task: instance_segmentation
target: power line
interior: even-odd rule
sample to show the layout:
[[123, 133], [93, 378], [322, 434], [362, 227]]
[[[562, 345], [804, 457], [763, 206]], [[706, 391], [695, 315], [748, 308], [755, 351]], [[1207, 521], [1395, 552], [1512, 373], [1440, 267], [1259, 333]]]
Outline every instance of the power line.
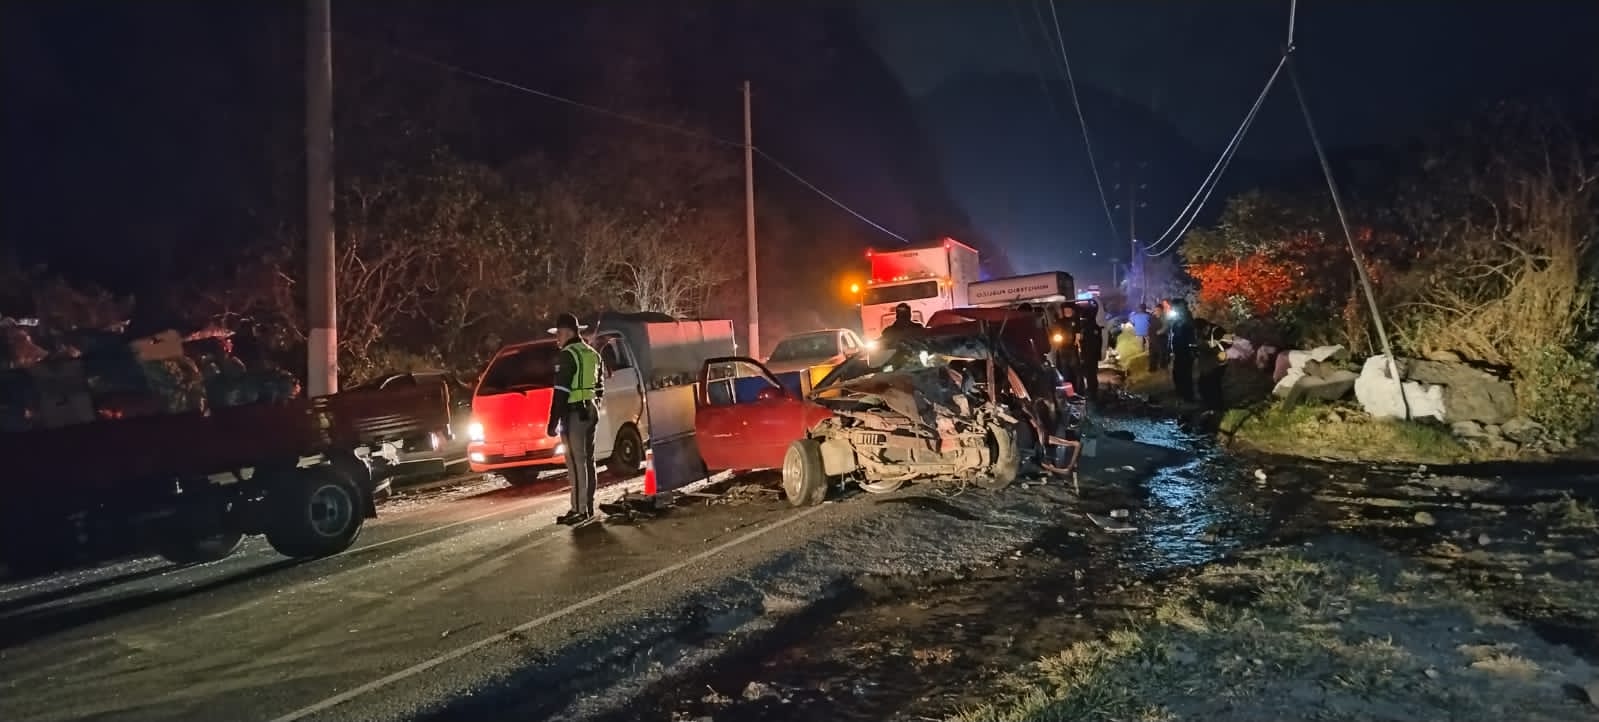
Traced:
[[1073, 105], [1077, 114], [1092, 172], [1112, 238], [1120, 238], [1102, 183], [1085, 118], [1075, 85], [1054, 0], [1048, 0], [1054, 24], [1056, 37], [1063, 62]]
[[827, 201], [881, 232], [907, 244], [912, 243], [909, 239], [888, 229], [864, 215], [856, 211], [827, 193], [757, 146], [754, 152], [779, 170]]
[[[1252, 124], [1275, 82], [1288, 62], [1288, 55], [1285, 53], [1268, 79], [1262, 90], [1214, 165], [1188, 203], [1158, 239], [1146, 246], [1146, 254], [1151, 258], [1163, 255], [1173, 249], [1180, 238], [1190, 228], [1200, 212], [1219, 184], [1221, 178]], [[1174, 235], [1173, 232], [1180, 224], [1184, 227]], [[1164, 243], [1164, 248], [1156, 249]]]
[[[1058, 122], [1062, 120], [1052, 90], [1049, 85], [1042, 60], [1034, 44], [1032, 36], [1027, 30], [1024, 20], [1015, 0], [1011, 0], [1009, 4], [1020, 35], [1027, 48], [1028, 54], [1033, 62], [1035, 76], [1038, 81], [1051, 116]], [[1029, 4], [1036, 17], [1041, 29], [1043, 28], [1043, 19], [1036, 4], [1029, 0]], [[1047, 32], [1045, 37], [1046, 49], [1048, 40]]]
[[[541, 90], [476, 71], [384, 42], [352, 36], [360, 41], [381, 46], [397, 55], [487, 83], [639, 125], [690, 138], [729, 147], [744, 149], [744, 143], [597, 105]], [[906, 237], [888, 229], [829, 194], [758, 146], [751, 146], [754, 152], [777, 169], [820, 197], [877, 230], [906, 244], [912, 243]]]

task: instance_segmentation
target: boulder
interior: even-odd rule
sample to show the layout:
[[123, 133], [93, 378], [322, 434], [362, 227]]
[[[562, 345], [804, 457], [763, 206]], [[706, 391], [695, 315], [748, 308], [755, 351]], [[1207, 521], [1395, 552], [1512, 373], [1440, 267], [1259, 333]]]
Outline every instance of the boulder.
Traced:
[[1425, 384], [1411, 380], [1404, 381], [1402, 395], [1400, 385], [1395, 383], [1389, 372], [1387, 356], [1379, 354], [1367, 359], [1354, 385], [1356, 397], [1366, 413], [1375, 418], [1405, 418], [1407, 409], [1411, 419], [1433, 418], [1441, 421], [1445, 419], [1442, 386]]
[[1501, 428], [1501, 432], [1504, 437], [1521, 445], [1527, 445], [1536, 443], [1542, 440], [1546, 432], [1545, 428], [1540, 424], [1525, 418], [1515, 418], [1505, 422]]
[[1518, 413], [1514, 386], [1502, 378], [1463, 363], [1432, 360], [1405, 360], [1405, 378], [1424, 384], [1443, 387], [1445, 421], [1449, 423], [1468, 420], [1488, 424], [1501, 424], [1512, 419]]
[[1287, 367], [1278, 378], [1273, 394], [1292, 403], [1304, 398], [1314, 398], [1326, 401], [1335, 401], [1346, 396], [1355, 385], [1358, 375], [1342, 368], [1335, 362], [1347, 358], [1347, 351], [1341, 346], [1324, 346], [1309, 351], [1293, 350], [1278, 356], [1278, 369], [1282, 369], [1286, 358]]

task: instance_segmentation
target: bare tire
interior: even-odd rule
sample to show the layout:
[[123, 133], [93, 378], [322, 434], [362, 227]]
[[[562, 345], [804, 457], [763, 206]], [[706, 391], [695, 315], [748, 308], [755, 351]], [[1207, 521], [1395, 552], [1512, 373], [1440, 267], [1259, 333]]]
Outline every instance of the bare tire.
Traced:
[[296, 470], [290, 477], [277, 480], [269, 489], [266, 501], [270, 513], [266, 535], [272, 547], [285, 556], [296, 558], [314, 558], [340, 553], [351, 546], [361, 531], [364, 521], [362, 492], [356, 483], [330, 464]]
[[643, 465], [645, 453], [642, 439], [638, 428], [631, 424], [626, 424], [618, 431], [607, 466], [614, 472], [628, 474], [636, 473]]
[[975, 483], [980, 486], [991, 489], [1001, 489], [1007, 487], [1017, 479], [1020, 469], [1020, 452], [1012, 430], [1001, 424], [993, 424], [989, 426], [988, 442], [994, 459], [987, 474], [978, 477]]
[[859, 485], [865, 492], [876, 494], [884, 494], [894, 492], [904, 486], [906, 479], [897, 479], [893, 480], [863, 481]]
[[827, 485], [820, 445], [810, 438], [793, 441], [785, 453], [782, 469], [782, 486], [789, 503], [794, 506], [806, 506], [820, 504], [826, 497]]
[[243, 532], [223, 532], [209, 536], [197, 537], [175, 530], [157, 545], [157, 554], [176, 565], [201, 564], [220, 560], [233, 554], [242, 543], [244, 536]]

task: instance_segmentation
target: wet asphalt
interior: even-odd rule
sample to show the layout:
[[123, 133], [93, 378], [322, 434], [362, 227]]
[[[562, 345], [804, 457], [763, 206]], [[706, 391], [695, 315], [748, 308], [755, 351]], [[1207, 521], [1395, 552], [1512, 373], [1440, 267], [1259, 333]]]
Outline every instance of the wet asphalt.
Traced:
[[401, 501], [369, 525], [353, 549], [336, 557], [302, 562], [284, 560], [255, 538], [229, 560], [181, 569], [156, 559], [131, 560], [0, 587], [0, 720], [189, 720], [406, 719], [458, 697], [565, 644], [594, 626], [662, 606], [676, 592], [765, 551], [757, 537], [774, 524], [798, 530], [805, 519], [772, 494], [741, 504], [689, 506], [648, 523], [594, 525], [574, 530], [552, 524], [568, 504], [562, 480], [529, 488], [494, 487], [422, 503]]

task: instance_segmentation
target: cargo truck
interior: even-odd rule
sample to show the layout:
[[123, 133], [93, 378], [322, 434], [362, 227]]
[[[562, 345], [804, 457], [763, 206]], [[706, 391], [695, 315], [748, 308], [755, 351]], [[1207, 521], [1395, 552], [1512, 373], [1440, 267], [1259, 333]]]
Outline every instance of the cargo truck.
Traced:
[[396, 390], [361, 390], [308, 399], [303, 397], [117, 417], [109, 414], [52, 423], [52, 411], [93, 404], [83, 369], [86, 359], [47, 362], [27, 371], [49, 381], [8, 384], [31, 395], [41, 423], [0, 433], [5, 503], [0, 508], [0, 556], [11, 574], [35, 574], [149, 547], [176, 563], [203, 563], [231, 555], [247, 534], [264, 534], [274, 549], [288, 557], [305, 558], [336, 554], [353, 544], [366, 519], [376, 516], [375, 496], [384, 483], [369, 466], [370, 452], [395, 441], [451, 434], [448, 391], [442, 384], [423, 384]]
[[935, 246], [889, 251], [868, 251], [872, 272], [860, 299], [863, 334], [868, 341], [875, 341], [895, 318], [895, 307], [902, 303], [910, 306], [913, 320], [924, 325], [936, 311], [968, 305], [968, 287], [979, 279], [979, 251], [954, 239], [946, 238]]
[[[662, 313], [602, 314], [593, 328], [584, 332], [585, 338], [601, 354], [605, 391], [595, 438], [595, 459], [616, 473], [630, 474], [640, 470], [653, 429], [657, 435], [692, 428], [694, 395], [691, 388], [705, 359], [733, 354], [734, 344], [731, 320], [678, 320]], [[506, 346], [493, 357], [480, 378], [473, 397], [472, 420], [468, 427], [468, 461], [473, 472], [497, 472], [513, 484], [531, 483], [543, 471], [565, 468], [565, 449], [558, 436], [548, 434], [548, 414], [554, 386], [555, 363], [561, 353], [553, 337]]]
[[1036, 306], [1045, 304], [1070, 302], [1076, 298], [1073, 276], [1064, 272], [1045, 272], [982, 281], [971, 284], [968, 290], [968, 297], [972, 306], [983, 307], [1014, 307], [1026, 303]]

